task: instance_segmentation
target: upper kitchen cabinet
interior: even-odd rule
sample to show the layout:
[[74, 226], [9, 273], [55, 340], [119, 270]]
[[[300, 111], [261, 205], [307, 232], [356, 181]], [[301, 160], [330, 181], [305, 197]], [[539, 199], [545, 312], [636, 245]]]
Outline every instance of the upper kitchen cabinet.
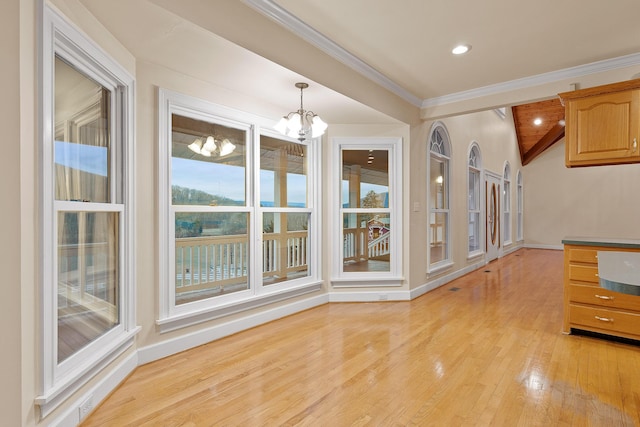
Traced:
[[640, 141], [640, 79], [561, 93], [559, 95], [565, 107], [565, 117], [566, 123], [565, 136], [566, 156], [565, 161], [567, 167], [604, 165], [640, 162], [640, 151], [638, 145]]

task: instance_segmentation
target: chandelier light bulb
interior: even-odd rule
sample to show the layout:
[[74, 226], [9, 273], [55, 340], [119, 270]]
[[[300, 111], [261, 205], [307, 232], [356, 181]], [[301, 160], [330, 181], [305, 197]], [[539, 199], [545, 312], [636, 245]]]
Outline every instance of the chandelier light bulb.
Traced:
[[198, 154], [201, 154], [201, 150], [202, 148], [203, 142], [201, 138], [197, 138], [190, 144], [188, 146], [189, 149]]
[[211, 154], [211, 153], [215, 152], [216, 148], [215, 141], [213, 136], [207, 136], [206, 141], [202, 147], [202, 150], [206, 150], [207, 152]]

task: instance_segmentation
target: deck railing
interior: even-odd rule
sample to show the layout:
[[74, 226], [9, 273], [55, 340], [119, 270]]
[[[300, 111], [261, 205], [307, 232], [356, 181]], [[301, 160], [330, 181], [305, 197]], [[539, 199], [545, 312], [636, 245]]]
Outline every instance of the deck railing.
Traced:
[[[246, 235], [180, 238], [176, 239], [176, 276], [175, 280], [176, 294], [219, 288], [221, 292], [228, 288], [248, 283], [248, 244]], [[262, 261], [263, 269], [263, 278], [277, 277], [285, 278], [292, 273], [308, 270], [308, 231], [297, 231], [281, 233], [263, 233]]]
[[390, 252], [389, 242], [390, 244], [390, 232], [384, 233], [377, 238], [371, 241], [368, 240], [368, 228], [345, 228], [343, 236], [343, 262], [353, 261], [358, 262], [382, 256], [388, 255]]

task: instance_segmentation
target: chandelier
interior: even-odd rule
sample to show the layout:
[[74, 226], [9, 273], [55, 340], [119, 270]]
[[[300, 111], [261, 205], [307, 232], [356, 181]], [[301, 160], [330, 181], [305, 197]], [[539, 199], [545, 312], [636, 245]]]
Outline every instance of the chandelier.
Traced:
[[221, 141], [216, 142], [215, 138], [212, 136], [208, 136], [205, 138], [196, 138], [192, 143], [188, 145], [188, 148], [196, 153], [206, 157], [210, 157], [218, 150], [218, 157], [223, 157], [233, 152], [236, 147], [229, 139], [225, 138]]
[[319, 116], [312, 111], [304, 110], [303, 105], [303, 90], [309, 86], [307, 83], [296, 83], [295, 86], [300, 89], [300, 108], [296, 111], [291, 112], [281, 118], [279, 122], [273, 127], [282, 134], [297, 139], [302, 142], [308, 137], [315, 138], [323, 135], [328, 126]]

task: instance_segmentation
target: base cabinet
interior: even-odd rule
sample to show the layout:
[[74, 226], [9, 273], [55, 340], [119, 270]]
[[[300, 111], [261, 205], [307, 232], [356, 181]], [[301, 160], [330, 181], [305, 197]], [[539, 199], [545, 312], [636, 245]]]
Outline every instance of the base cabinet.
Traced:
[[573, 244], [564, 244], [564, 317], [563, 332], [570, 333], [572, 329], [577, 329], [638, 340], [640, 340], [640, 296], [628, 295], [602, 288], [599, 284], [597, 251], [625, 251], [640, 252], [640, 248], [623, 248], [608, 246], [588, 246]]

